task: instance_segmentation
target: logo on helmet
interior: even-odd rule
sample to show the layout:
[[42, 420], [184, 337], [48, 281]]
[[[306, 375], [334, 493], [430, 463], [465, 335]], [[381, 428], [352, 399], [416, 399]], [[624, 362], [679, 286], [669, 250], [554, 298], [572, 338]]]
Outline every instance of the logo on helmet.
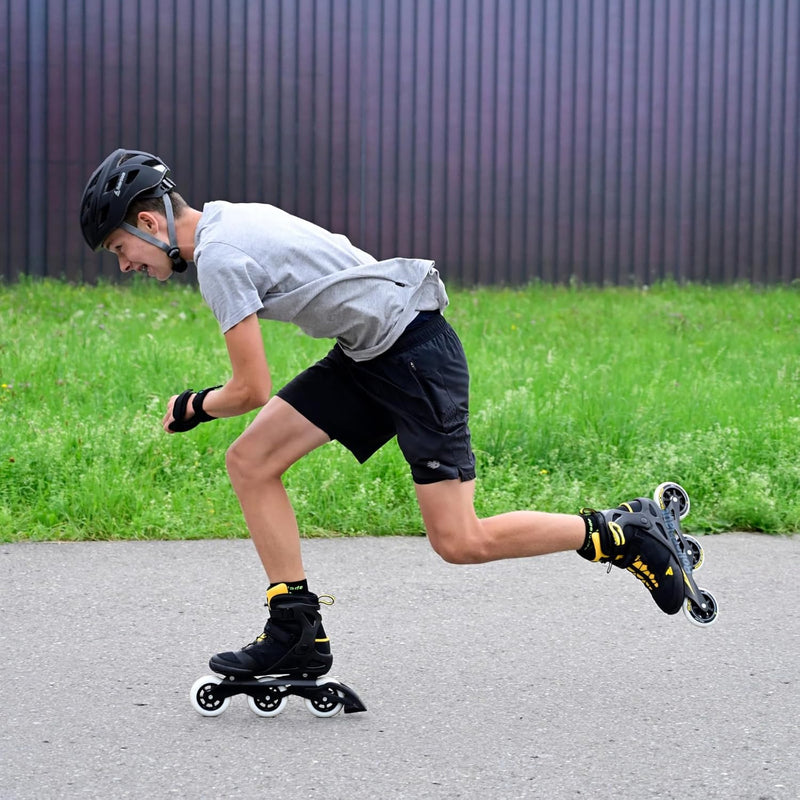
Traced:
[[116, 185], [113, 191], [113, 194], [118, 197], [120, 196], [122, 187], [124, 184], [127, 172], [121, 172]]

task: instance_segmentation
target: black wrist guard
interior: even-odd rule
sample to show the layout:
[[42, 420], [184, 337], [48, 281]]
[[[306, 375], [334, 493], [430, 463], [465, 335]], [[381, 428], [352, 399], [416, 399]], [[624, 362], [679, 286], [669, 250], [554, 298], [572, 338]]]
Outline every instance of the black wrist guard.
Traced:
[[215, 386], [204, 389], [196, 394], [192, 402], [193, 415], [189, 420], [185, 419], [186, 410], [188, 405], [189, 399], [195, 391], [191, 389], [187, 390], [177, 397], [173, 406], [173, 421], [168, 425], [169, 429], [175, 432], [187, 432], [202, 423], [216, 419], [203, 410], [203, 403], [207, 394], [222, 386]]

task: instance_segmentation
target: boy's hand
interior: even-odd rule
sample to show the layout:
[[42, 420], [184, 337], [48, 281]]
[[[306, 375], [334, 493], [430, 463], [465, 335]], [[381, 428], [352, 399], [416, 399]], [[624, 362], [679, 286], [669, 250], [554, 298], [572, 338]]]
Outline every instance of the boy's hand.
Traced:
[[197, 393], [190, 389], [170, 398], [166, 415], [162, 420], [162, 426], [167, 433], [184, 432], [191, 430], [201, 423], [216, 419], [203, 410], [203, 402], [207, 394], [221, 386], [214, 386]]
[[[173, 427], [173, 424], [179, 424], [193, 417], [194, 413], [188, 401], [191, 397], [191, 392], [185, 392], [180, 395], [174, 395], [169, 399], [168, 404], [167, 411], [162, 420], [162, 425], [166, 433], [171, 433], [180, 432], [179, 428]], [[189, 396], [183, 401], [181, 410], [181, 404], [176, 410], [176, 404], [179, 399], [183, 399], [188, 394]], [[177, 415], [180, 410], [180, 416]]]

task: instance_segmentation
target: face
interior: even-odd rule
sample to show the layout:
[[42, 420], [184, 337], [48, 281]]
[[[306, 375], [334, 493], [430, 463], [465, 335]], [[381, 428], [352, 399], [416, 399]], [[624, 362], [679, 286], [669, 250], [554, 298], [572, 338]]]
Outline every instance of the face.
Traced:
[[[122, 229], [117, 229], [109, 236], [104, 245], [105, 249], [117, 256], [120, 269], [123, 273], [138, 272], [162, 281], [168, 280], [172, 274], [172, 263], [167, 255], [159, 248]], [[145, 226], [140, 219], [139, 226], [152, 235], [158, 235], [153, 230]]]

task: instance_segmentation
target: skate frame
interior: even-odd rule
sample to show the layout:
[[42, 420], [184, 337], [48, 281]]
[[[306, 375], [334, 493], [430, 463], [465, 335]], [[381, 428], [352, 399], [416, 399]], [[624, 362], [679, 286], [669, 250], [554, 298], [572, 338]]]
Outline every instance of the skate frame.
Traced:
[[327, 687], [335, 689], [338, 702], [342, 704], [345, 714], [366, 711], [366, 708], [356, 693], [351, 688], [337, 680], [325, 679], [325, 683], [320, 683], [316, 680], [286, 677], [239, 678], [231, 676], [224, 678], [214, 689], [214, 693], [217, 698], [224, 699], [239, 694], [243, 694], [256, 697], [263, 693], [265, 689], [274, 689], [309, 700], [320, 699], [321, 691]]
[[666, 507], [661, 507], [662, 515], [668, 532], [672, 539], [670, 543], [681, 565], [685, 587], [685, 598], [691, 601], [703, 611], [707, 610], [708, 606], [706, 599], [697, 585], [693, 577], [693, 567], [688, 551], [689, 545], [685, 538], [680, 525], [680, 503], [678, 497], [673, 495], [666, 501]]

